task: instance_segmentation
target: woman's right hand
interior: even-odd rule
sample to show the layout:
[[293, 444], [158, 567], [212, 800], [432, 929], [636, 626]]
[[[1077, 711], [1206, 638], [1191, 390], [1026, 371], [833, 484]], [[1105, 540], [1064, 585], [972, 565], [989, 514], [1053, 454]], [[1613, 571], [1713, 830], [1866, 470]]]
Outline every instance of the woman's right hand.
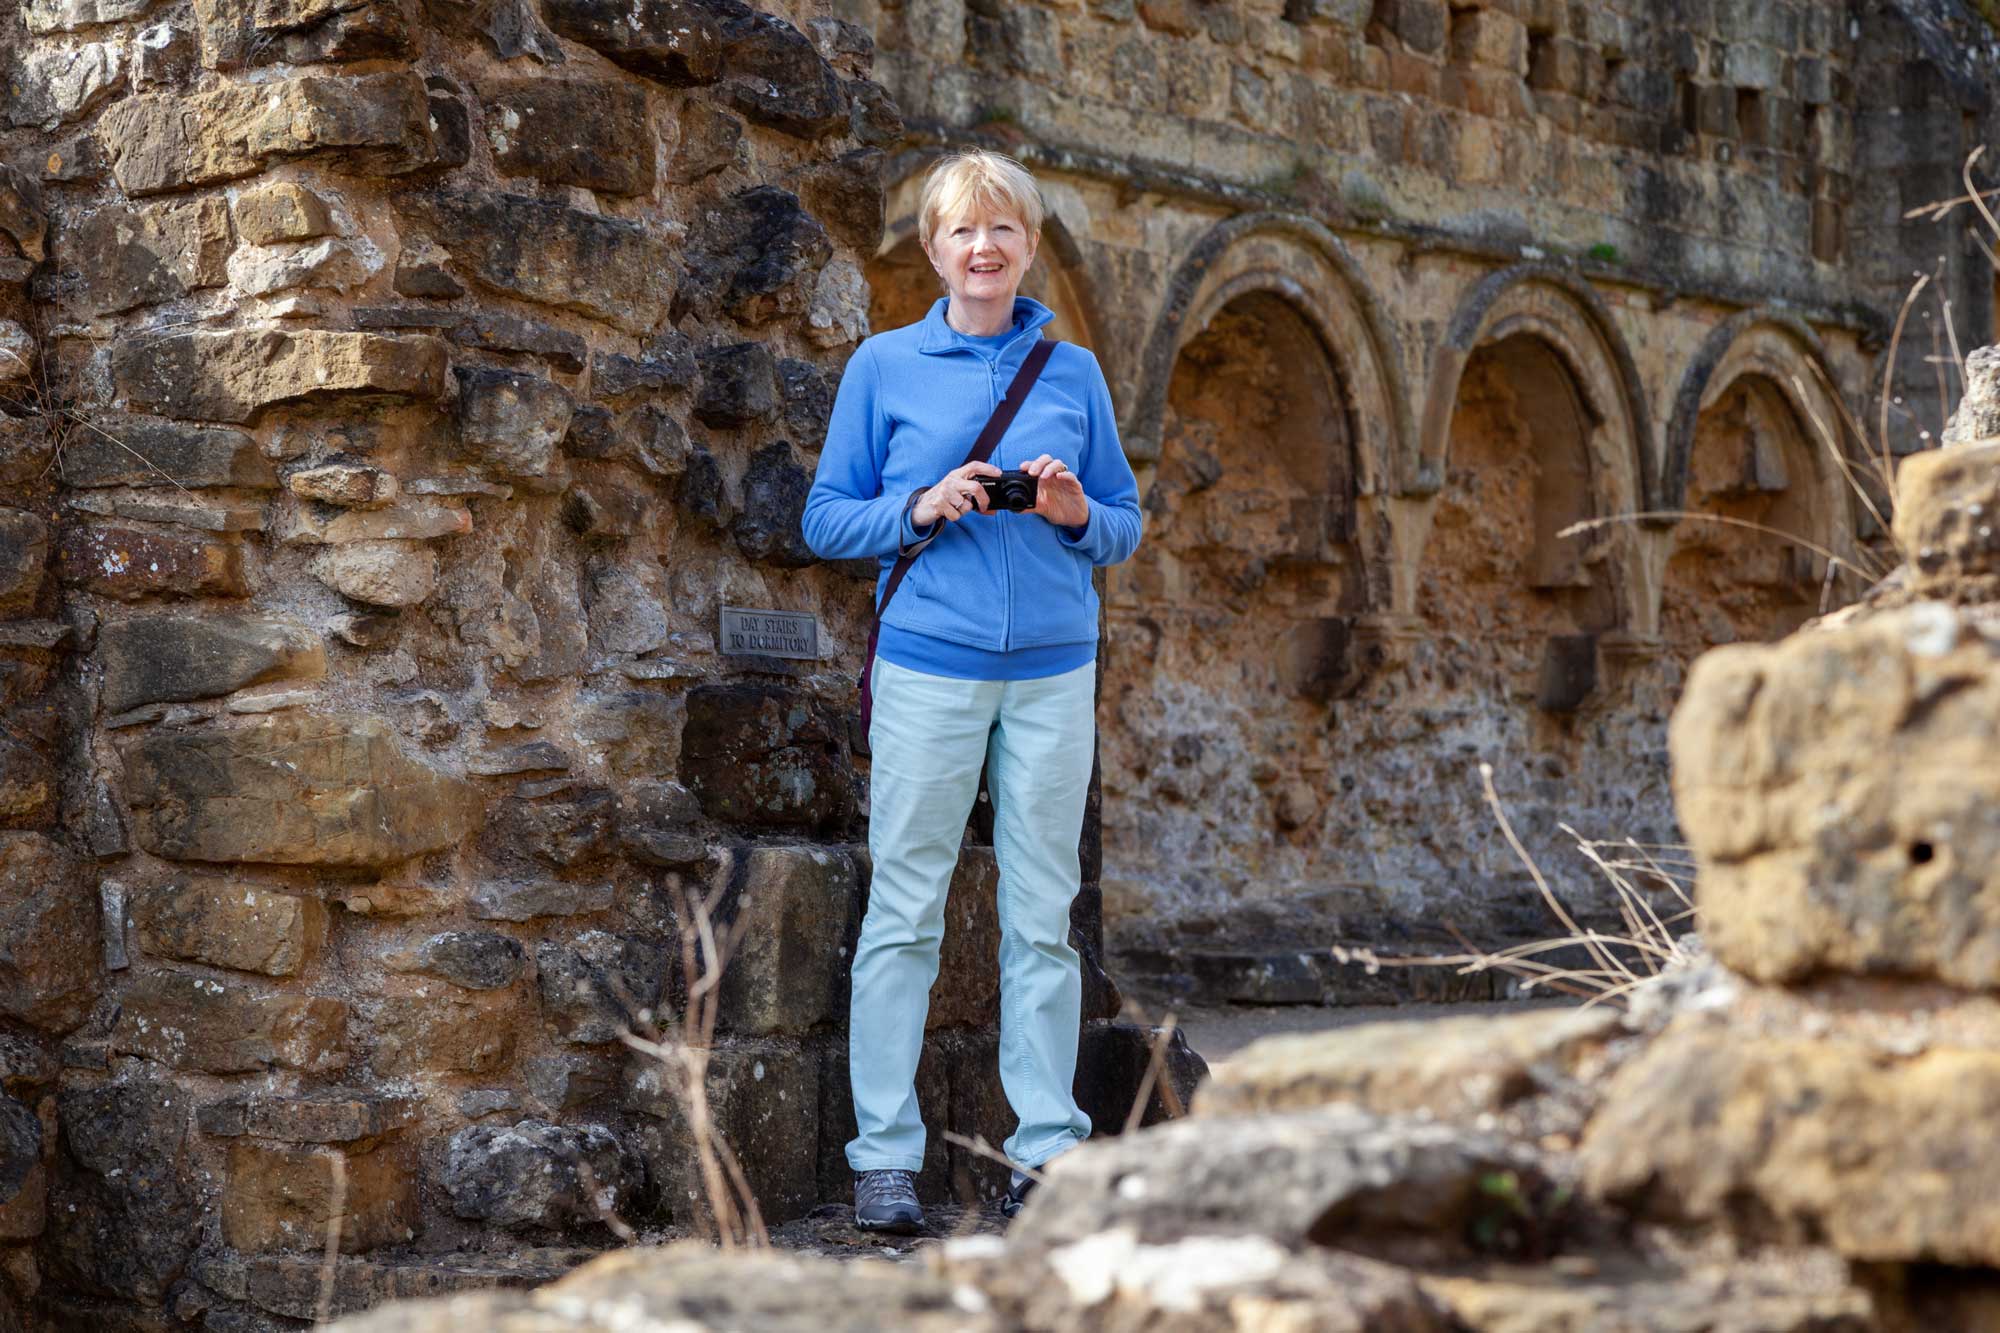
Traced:
[[976, 507], [982, 513], [989, 507], [986, 492], [975, 479], [980, 476], [1000, 476], [1002, 471], [989, 463], [971, 462], [951, 471], [936, 485], [921, 495], [911, 512], [911, 521], [917, 528], [927, 527], [941, 519], [955, 522]]

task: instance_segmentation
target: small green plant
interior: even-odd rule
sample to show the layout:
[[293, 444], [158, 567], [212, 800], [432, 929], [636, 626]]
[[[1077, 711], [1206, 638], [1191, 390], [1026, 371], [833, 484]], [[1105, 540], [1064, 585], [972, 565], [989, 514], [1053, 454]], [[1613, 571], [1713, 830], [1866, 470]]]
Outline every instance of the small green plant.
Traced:
[[981, 107], [976, 114], [974, 127], [1003, 126], [1019, 125], [1019, 114], [1013, 109], [1003, 105]]
[[1616, 245], [1606, 242], [1600, 242], [1589, 247], [1585, 253], [1585, 257], [1592, 262], [1607, 265], [1618, 265], [1624, 262], [1621, 252]]

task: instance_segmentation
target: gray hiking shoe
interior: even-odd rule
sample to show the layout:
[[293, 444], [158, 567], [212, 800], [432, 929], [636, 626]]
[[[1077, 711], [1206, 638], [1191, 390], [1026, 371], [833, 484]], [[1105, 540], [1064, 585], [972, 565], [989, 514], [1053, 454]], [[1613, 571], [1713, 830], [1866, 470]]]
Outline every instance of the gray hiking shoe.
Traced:
[[1018, 1215], [1036, 1184], [1035, 1178], [1015, 1169], [1011, 1174], [1009, 1188], [1000, 1201], [1000, 1210], [1003, 1216], [1011, 1220]]
[[857, 1176], [855, 1187], [855, 1223], [860, 1229], [903, 1235], [920, 1234], [924, 1224], [924, 1215], [914, 1190], [914, 1173], [908, 1170], [884, 1169], [863, 1172]]

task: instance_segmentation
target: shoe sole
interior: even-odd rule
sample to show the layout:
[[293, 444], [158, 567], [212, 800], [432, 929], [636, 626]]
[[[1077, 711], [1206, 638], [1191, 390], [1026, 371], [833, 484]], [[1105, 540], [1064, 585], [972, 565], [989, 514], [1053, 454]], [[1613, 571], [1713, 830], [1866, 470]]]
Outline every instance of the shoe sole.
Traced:
[[858, 1229], [872, 1233], [908, 1236], [923, 1235], [923, 1223], [919, 1221], [892, 1220], [881, 1222], [869, 1222], [856, 1218], [854, 1224]]

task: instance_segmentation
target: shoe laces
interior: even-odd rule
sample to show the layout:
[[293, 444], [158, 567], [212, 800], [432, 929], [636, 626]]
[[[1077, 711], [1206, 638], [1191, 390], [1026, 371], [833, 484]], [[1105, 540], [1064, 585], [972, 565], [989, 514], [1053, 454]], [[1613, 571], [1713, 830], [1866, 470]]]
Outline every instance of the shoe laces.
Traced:
[[914, 1207], [917, 1203], [914, 1185], [914, 1172], [892, 1168], [863, 1172], [857, 1181], [855, 1197], [856, 1207], [909, 1205]]

